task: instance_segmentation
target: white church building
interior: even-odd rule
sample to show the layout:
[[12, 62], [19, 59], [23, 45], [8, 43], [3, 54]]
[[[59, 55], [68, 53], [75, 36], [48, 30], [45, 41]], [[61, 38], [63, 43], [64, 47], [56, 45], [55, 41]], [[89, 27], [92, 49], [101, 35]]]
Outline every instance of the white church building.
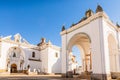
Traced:
[[12, 41], [12, 36], [8, 36], [6, 37], [0, 38], [0, 72], [7, 72], [12, 73], [21, 72], [25, 70], [28, 70], [28, 68], [30, 72], [34, 72], [37, 71], [45, 73], [61, 73], [61, 53], [60, 55], [61, 48], [52, 44], [50, 41], [46, 42], [45, 38], [42, 38], [40, 43], [37, 45], [33, 45], [29, 44], [26, 40], [22, 38], [20, 34], [16, 34], [15, 36], [14, 34], [14, 38]]
[[106, 13], [105, 13], [100, 5], [98, 5], [95, 14], [90, 8], [89, 10], [85, 12], [85, 16], [79, 21], [75, 24], [71, 24], [73, 25], [68, 29], [65, 29], [64, 25], [61, 32], [60, 31], [61, 37], [61, 48], [52, 44], [50, 41], [46, 42], [45, 38], [42, 38], [40, 43], [37, 45], [32, 45], [22, 38], [20, 34], [18, 34], [14, 35], [14, 39], [12, 39], [12, 36], [2, 37], [0, 39], [0, 72], [10, 72], [8, 73], [20, 72], [29, 69], [30, 72], [33, 72], [37, 70], [37, 71], [47, 73], [60, 73], [65, 75], [70, 72], [75, 70], [75, 68], [77, 64], [75, 60], [75, 56], [72, 53], [72, 48], [73, 46], [77, 46], [81, 53], [80, 52], [82, 64], [81, 68], [83, 72], [90, 72], [91, 74], [91, 79], [94, 80], [108, 80], [111, 78], [111, 74], [114, 73], [120, 73], [120, 27], [118, 24], [116, 25], [111, 21]]

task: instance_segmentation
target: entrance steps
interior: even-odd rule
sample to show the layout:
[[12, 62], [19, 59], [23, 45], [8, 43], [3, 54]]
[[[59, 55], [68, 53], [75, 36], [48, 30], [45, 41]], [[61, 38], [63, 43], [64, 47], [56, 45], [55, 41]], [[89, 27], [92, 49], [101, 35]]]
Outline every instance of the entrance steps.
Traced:
[[66, 76], [68, 78], [77, 78], [81, 80], [90, 80], [91, 78], [91, 72], [83, 72], [80, 74], [75, 74], [75, 76], [72, 72], [68, 72]]
[[70, 73], [66, 76], [69, 78], [73, 78], [72, 77], [77, 79], [84, 80], [90, 80], [91, 78], [91, 73], [87, 72], [83, 72], [80, 74], [75, 74], [77, 75], [71, 74]]
[[9, 75], [26, 75], [28, 74], [22, 73], [12, 73]]
[[79, 76], [78, 78], [83, 79], [90, 80], [91, 76], [88, 72], [82, 72]]
[[7, 72], [1, 72], [0, 75], [9, 75], [11, 73]]
[[112, 80], [116, 80], [114, 79], [119, 80], [120, 80], [120, 72], [111, 72], [111, 76]]
[[20, 76], [24, 75], [28, 75], [24, 73], [12, 73], [6, 72], [2, 72], [1, 74], [0, 72], [0, 76], [4, 76], [2, 75], [8, 76], [10, 76], [13, 75], [11, 76], [16, 75], [22, 75]]

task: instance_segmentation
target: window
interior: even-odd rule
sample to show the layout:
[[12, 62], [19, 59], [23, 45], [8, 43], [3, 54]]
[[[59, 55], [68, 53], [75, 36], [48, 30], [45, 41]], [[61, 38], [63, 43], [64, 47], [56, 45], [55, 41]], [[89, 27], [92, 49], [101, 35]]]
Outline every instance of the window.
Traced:
[[13, 48], [16, 50], [16, 47]]
[[16, 57], [15, 51], [13, 54], [13, 57]]
[[58, 57], [58, 53], [56, 51], [55, 55], [56, 59]]
[[18, 42], [19, 42], [18, 38], [17, 41]]
[[32, 52], [32, 57], [35, 57], [35, 52]]

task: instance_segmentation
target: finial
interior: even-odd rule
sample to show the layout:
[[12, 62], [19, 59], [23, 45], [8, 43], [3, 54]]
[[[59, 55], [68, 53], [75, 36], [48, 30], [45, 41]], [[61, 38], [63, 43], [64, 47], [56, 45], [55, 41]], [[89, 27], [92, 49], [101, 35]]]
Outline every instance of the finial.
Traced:
[[87, 18], [93, 15], [94, 14], [92, 10], [89, 8], [85, 13], [85, 15]]
[[20, 37], [22, 36], [18, 33], [14, 35], [14, 38], [15, 42], [21, 42], [22, 37]]
[[102, 12], [103, 11], [102, 7], [98, 4], [97, 6], [96, 13], [98, 12]]
[[38, 44], [36, 45], [39, 46], [40, 46], [46, 43], [46, 39], [45, 38], [41, 38], [41, 42]]
[[48, 41], [48, 45], [51, 45], [52, 44], [50, 40]]
[[120, 27], [120, 26], [117, 21], [116, 25], [119, 29]]
[[65, 26], [63, 25], [62, 27], [62, 31], [64, 31], [65, 30]]
[[72, 25], [69, 27], [73, 27], [75, 24], [73, 22]]
[[46, 39], [45, 38], [41, 38], [41, 43], [45, 43], [46, 41]]

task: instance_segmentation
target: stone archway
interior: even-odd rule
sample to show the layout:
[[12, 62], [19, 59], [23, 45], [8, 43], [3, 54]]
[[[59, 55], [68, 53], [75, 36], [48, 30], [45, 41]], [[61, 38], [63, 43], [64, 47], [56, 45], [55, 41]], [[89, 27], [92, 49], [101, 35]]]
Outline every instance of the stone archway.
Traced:
[[[62, 54], [61, 52], [62, 60], [62, 74], [65, 74], [66, 76], [68, 69], [68, 56], [71, 52], [71, 50], [72, 46], [76, 45], [79, 49], [79, 50], [83, 50], [83, 53], [81, 54], [85, 55], [82, 57], [86, 59], [85, 56], [91, 56], [91, 69], [93, 73], [91, 74], [91, 78], [97, 80], [95, 79], [104, 80], [109, 80], [110, 76], [111, 76], [110, 71], [115, 71], [120, 72], [120, 62], [119, 64], [120, 57], [116, 56], [116, 60], [112, 55], [110, 59], [109, 60], [109, 56], [113, 53], [118, 53], [117, 56], [120, 53], [119, 50], [118, 51], [115, 45], [115, 48], [116, 50], [112, 49], [113, 48], [112, 43], [120, 47], [120, 43], [116, 43], [116, 42], [120, 42], [120, 32], [119, 28], [116, 27], [109, 19], [109, 18], [104, 12], [100, 6], [98, 6], [96, 10], [96, 13], [92, 15], [86, 15], [88, 14], [92, 11], [91, 10], [87, 11], [85, 17], [84, 17], [77, 23], [73, 25], [68, 29], [65, 29], [65, 26], [63, 26], [61, 34], [62, 48]], [[112, 32], [114, 34], [114, 38], [110, 38], [108, 41], [108, 32]], [[110, 61], [111, 58], [115, 59], [114, 64], [118, 67], [112, 66], [112, 60]], [[110, 68], [109, 62], [110, 62], [111, 66]], [[84, 34], [85, 32], [86, 34], [85, 36]], [[114, 40], [109, 40], [112, 39]], [[87, 41], [89, 42], [84, 42]], [[99, 11], [100, 9], [100, 13]], [[82, 32], [83, 34], [81, 34]], [[115, 37], [115, 41], [114, 39]], [[108, 49], [109, 47], [110, 49]], [[110, 55], [109, 54], [110, 52]], [[116, 62], [118, 63], [115, 63]]]
[[73, 46], [77, 46], [81, 53], [81, 55], [82, 63], [83, 63], [81, 67], [82, 67], [82, 71], [85, 72], [91, 72], [92, 70], [92, 65], [91, 52], [90, 47], [91, 49], [91, 40], [87, 34], [85, 33], [77, 33], [79, 34], [75, 34], [70, 40], [67, 46], [68, 53], [67, 54], [67, 71], [72, 71], [72, 69], [70, 69], [70, 64], [72, 64], [71, 61], [71, 57], [70, 57], [72, 54], [72, 48]]
[[17, 73], [17, 66], [14, 62], [14, 64], [11, 64], [11, 71], [9, 72], [13, 73]]

